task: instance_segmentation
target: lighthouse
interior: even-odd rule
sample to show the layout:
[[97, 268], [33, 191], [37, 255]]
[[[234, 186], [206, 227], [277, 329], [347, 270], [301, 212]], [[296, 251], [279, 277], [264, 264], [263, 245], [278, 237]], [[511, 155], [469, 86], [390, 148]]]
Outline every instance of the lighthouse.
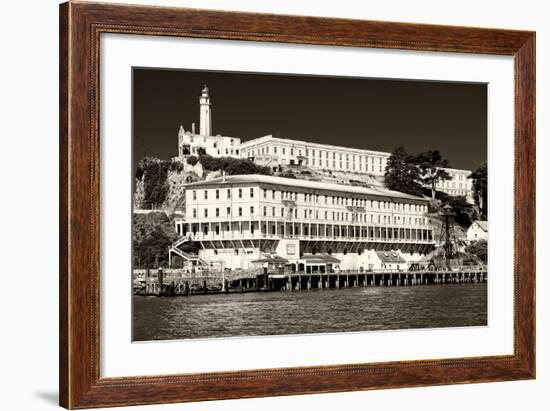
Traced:
[[200, 130], [199, 128], [200, 135], [207, 136], [211, 136], [212, 134], [211, 104], [208, 87], [205, 85], [203, 89], [199, 100], [200, 102]]
[[213, 135], [212, 125], [211, 100], [208, 87], [205, 84], [200, 94], [199, 101], [200, 116], [199, 117], [199, 126], [197, 132], [195, 129], [195, 123], [191, 123], [191, 128], [187, 130], [181, 125], [178, 132], [178, 157], [182, 160], [190, 156], [196, 156], [207, 155], [213, 157], [227, 157], [240, 158], [240, 138], [235, 137], [223, 136], [219, 134]]

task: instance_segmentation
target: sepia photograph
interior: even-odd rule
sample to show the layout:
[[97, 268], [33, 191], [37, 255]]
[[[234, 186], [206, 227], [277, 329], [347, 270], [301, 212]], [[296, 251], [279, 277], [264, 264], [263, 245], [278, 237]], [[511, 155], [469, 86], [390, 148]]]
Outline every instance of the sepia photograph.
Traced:
[[165, 69], [133, 67], [132, 72], [132, 291], [133, 341], [261, 336], [487, 326], [488, 241], [487, 166], [487, 84], [393, 79]]

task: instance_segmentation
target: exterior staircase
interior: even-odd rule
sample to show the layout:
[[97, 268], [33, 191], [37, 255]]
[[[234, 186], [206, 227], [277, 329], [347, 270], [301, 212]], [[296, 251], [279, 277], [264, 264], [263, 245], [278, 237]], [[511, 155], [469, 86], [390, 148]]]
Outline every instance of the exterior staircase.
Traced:
[[208, 267], [209, 265], [204, 259], [200, 258], [198, 254], [185, 252], [178, 247], [182, 246], [184, 243], [191, 241], [186, 237], [182, 237], [170, 245], [168, 250], [169, 254], [169, 265], [171, 266], [172, 253], [181, 257], [192, 265], [195, 266], [199, 266]]

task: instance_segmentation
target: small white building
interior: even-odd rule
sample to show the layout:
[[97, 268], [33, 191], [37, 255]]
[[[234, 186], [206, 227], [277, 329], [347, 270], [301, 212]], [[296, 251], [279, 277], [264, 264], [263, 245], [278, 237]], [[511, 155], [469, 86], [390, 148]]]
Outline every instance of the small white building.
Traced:
[[406, 271], [408, 267], [408, 263], [399, 251], [388, 250], [390, 251], [376, 251], [376, 258], [375, 262], [371, 268], [375, 270], [403, 271]]
[[474, 241], [487, 240], [488, 236], [488, 225], [487, 221], [481, 221], [479, 220], [472, 223], [472, 225], [468, 228], [467, 233], [467, 240], [471, 242]]

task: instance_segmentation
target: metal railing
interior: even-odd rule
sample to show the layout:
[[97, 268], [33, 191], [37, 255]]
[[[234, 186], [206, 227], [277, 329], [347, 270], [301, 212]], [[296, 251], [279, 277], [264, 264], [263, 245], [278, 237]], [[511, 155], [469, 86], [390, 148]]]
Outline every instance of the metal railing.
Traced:
[[211, 233], [206, 234], [197, 232], [197, 233], [188, 235], [190, 239], [196, 241], [204, 240], [208, 241], [213, 240], [238, 240], [261, 239], [271, 239], [275, 240], [286, 239], [311, 240], [349, 241], [364, 242], [376, 242], [399, 243], [413, 243], [430, 244], [435, 242], [435, 239], [396, 238], [380, 238], [352, 236], [338, 236], [311, 234], [277, 234], [254, 232], [256, 233], [246, 233], [224, 232], [219, 234]]

